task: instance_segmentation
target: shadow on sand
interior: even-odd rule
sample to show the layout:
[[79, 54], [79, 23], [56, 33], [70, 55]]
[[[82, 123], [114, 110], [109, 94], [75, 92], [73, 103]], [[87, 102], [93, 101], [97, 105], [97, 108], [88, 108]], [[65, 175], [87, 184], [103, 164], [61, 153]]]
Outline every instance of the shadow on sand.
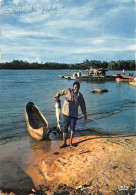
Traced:
[[[50, 129], [50, 131], [49, 138], [45, 139], [47, 140], [37, 141], [30, 137], [29, 141], [32, 149], [34, 152], [40, 155], [50, 151], [53, 149], [57, 149], [58, 148], [62, 145], [63, 139], [63, 137], [62, 132], [58, 131], [57, 130], [55, 126], [54, 128]], [[90, 140], [105, 138], [121, 138], [125, 137], [136, 136], [136, 133], [128, 133], [124, 132], [122, 133], [104, 132], [92, 129], [88, 129], [84, 130], [76, 130], [74, 133], [74, 141], [73, 146], [76, 147], [81, 143]], [[68, 140], [70, 136], [70, 132], [68, 132], [67, 134], [67, 138]], [[78, 141], [78, 138], [81, 138], [84, 137], [82, 140]], [[85, 138], [88, 136], [93, 136], [89, 138]]]

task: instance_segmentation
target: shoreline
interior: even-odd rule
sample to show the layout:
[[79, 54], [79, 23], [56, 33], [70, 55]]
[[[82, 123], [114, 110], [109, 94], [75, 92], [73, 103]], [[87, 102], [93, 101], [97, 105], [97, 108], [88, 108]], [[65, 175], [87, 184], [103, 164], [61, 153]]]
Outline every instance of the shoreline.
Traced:
[[[37, 142], [30, 137], [26, 140], [22, 140], [24, 145], [30, 145], [26, 160], [23, 164], [22, 170], [28, 176], [35, 186], [28, 189], [21, 189], [6, 187], [0, 187], [0, 190], [7, 192], [12, 192], [16, 194], [27, 193], [38, 194], [55, 193], [63, 193], [63, 192], [79, 194], [84, 192], [86, 194], [90, 192], [93, 193], [98, 193], [98, 191], [103, 194], [110, 192], [114, 193], [113, 194], [119, 190], [120, 186], [129, 186], [129, 190], [133, 191], [136, 179], [134, 175], [136, 175], [136, 161], [134, 157], [136, 150], [136, 139], [135, 134], [131, 135], [125, 134], [118, 135], [112, 134], [93, 131], [84, 131], [75, 131], [75, 136], [73, 139], [73, 143], [76, 143], [77, 147], [72, 148], [68, 147], [60, 149], [59, 146], [62, 145], [62, 134], [55, 133], [55, 131], [51, 133], [49, 140]], [[72, 170], [72, 176], [70, 175]], [[19, 146], [17, 144], [15, 147]], [[116, 180], [116, 185], [114, 180]], [[26, 149], [26, 147], [22, 149]]]
[[[88, 135], [88, 131], [83, 132], [76, 132], [73, 141], [78, 146], [72, 148], [68, 147], [61, 149], [60, 148], [54, 149], [40, 157], [40, 156], [34, 161], [33, 165], [30, 165], [25, 171], [29, 176], [32, 180], [34, 184], [36, 189], [40, 189], [43, 194], [50, 193], [61, 193], [68, 190], [68, 193], [79, 193], [84, 192], [85, 194], [92, 193], [97, 194], [114, 193], [118, 192], [121, 186], [127, 186], [129, 191], [135, 188], [136, 163], [136, 159], [134, 155], [136, 151], [136, 139], [135, 135], [98, 135]], [[62, 144], [62, 140], [58, 143]]]

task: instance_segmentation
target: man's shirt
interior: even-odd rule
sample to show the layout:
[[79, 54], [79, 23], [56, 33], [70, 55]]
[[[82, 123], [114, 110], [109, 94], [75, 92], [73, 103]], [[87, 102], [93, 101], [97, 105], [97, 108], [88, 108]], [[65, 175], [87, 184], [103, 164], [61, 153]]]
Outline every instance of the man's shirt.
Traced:
[[56, 94], [56, 97], [59, 97], [63, 95], [66, 95], [66, 98], [63, 105], [62, 112], [65, 115], [74, 117], [78, 117], [78, 109], [79, 105], [80, 105], [82, 112], [85, 116], [86, 112], [86, 107], [83, 95], [79, 92], [75, 94], [74, 95], [73, 89], [65, 89], [61, 91]]

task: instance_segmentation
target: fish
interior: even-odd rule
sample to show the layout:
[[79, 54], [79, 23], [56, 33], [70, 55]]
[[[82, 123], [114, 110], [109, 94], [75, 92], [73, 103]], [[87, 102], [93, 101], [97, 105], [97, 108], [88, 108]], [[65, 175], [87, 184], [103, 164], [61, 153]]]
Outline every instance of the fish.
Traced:
[[57, 130], [58, 128], [61, 132], [60, 122], [61, 110], [61, 102], [59, 99], [55, 104], [55, 109], [57, 122]]

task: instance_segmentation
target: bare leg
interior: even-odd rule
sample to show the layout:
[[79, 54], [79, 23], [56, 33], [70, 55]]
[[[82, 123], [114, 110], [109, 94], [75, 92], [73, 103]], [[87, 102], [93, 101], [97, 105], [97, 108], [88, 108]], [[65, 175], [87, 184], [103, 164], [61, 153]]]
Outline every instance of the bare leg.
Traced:
[[65, 146], [66, 144], [66, 134], [67, 133], [63, 132], [63, 142]]
[[63, 148], [67, 146], [66, 141], [66, 134], [67, 133], [63, 132], [63, 145], [59, 148]]
[[75, 132], [71, 131], [70, 138], [70, 146], [73, 147], [72, 141], [73, 137], [73, 133]]

